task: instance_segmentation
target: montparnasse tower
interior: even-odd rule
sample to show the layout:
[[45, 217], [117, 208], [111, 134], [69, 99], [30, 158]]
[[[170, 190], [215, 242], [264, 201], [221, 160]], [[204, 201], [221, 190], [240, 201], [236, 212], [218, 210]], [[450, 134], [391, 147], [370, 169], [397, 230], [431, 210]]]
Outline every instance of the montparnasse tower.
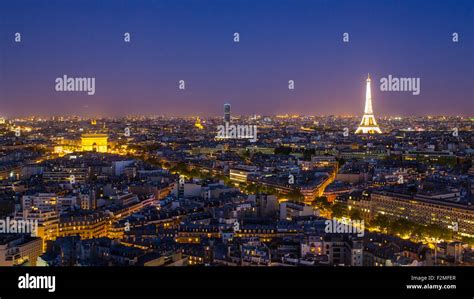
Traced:
[[356, 134], [371, 134], [382, 133], [376, 122], [373, 112], [372, 106], [371, 89], [371, 80], [369, 74], [366, 83], [366, 97], [364, 115], [360, 124], [355, 133]]

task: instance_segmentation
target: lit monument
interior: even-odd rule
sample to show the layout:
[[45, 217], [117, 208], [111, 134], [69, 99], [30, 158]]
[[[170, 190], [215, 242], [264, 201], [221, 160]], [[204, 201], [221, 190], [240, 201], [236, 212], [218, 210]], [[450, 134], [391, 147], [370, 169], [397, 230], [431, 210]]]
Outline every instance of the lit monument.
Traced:
[[203, 124], [202, 126], [201, 122], [199, 115], [197, 118], [194, 126], [199, 129], [201, 130], [204, 129]]
[[370, 74], [366, 81], [366, 97], [364, 115], [360, 124], [355, 133], [356, 134], [369, 134], [382, 133], [376, 122], [373, 112], [372, 106], [371, 89], [370, 82], [371, 84]]
[[108, 135], [106, 134], [83, 134], [81, 137], [81, 145], [82, 151], [91, 151], [95, 152], [106, 153], [107, 151]]

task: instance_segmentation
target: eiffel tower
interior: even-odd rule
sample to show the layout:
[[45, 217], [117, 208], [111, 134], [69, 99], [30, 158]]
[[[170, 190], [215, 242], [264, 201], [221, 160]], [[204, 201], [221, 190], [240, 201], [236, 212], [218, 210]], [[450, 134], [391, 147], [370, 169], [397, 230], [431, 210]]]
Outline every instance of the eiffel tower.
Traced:
[[355, 133], [356, 134], [369, 134], [382, 133], [376, 122], [373, 112], [372, 108], [371, 89], [370, 85], [371, 83], [370, 74], [366, 81], [366, 97], [364, 115], [360, 124]]

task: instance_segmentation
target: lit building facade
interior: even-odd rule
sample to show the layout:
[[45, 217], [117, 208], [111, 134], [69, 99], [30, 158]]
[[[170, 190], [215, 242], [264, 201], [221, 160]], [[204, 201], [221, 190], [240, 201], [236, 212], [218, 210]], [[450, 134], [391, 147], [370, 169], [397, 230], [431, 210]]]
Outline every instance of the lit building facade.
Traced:
[[420, 197], [388, 192], [375, 192], [371, 194], [370, 208], [373, 219], [379, 214], [395, 219], [403, 218], [413, 222], [426, 225], [431, 224], [435, 224], [447, 229], [452, 230], [454, 225], [457, 224], [458, 230], [452, 232], [459, 236], [474, 237], [474, 207], [470, 205], [464, 205], [459, 203]]
[[101, 213], [90, 214], [92, 215], [73, 217], [65, 218], [61, 219], [59, 224], [58, 237], [79, 236], [83, 239], [97, 238], [106, 237], [108, 236], [108, 232], [112, 222], [110, 217]]
[[0, 241], [0, 266], [17, 266], [21, 265], [36, 266], [38, 257], [43, 253], [42, 246], [42, 242], [41, 238], [37, 237], [33, 237], [19, 234], [15, 236], [4, 236]]
[[241, 165], [237, 166], [237, 167], [230, 169], [229, 177], [232, 182], [239, 183], [246, 183], [249, 175], [252, 174], [256, 173], [257, 169], [257, 168], [253, 166]]

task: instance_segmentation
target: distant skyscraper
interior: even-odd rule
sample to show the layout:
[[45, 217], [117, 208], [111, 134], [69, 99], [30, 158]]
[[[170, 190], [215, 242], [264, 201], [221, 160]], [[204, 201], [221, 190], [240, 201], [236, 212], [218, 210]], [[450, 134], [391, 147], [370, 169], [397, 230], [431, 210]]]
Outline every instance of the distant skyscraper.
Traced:
[[370, 74], [366, 81], [366, 97], [364, 115], [360, 124], [355, 133], [356, 134], [362, 133], [365, 134], [369, 134], [382, 133], [376, 122], [373, 112], [372, 106], [371, 89], [370, 82], [371, 84]]
[[229, 103], [225, 103], [224, 106], [224, 122], [229, 123], [230, 123], [231, 119], [231, 105]]

